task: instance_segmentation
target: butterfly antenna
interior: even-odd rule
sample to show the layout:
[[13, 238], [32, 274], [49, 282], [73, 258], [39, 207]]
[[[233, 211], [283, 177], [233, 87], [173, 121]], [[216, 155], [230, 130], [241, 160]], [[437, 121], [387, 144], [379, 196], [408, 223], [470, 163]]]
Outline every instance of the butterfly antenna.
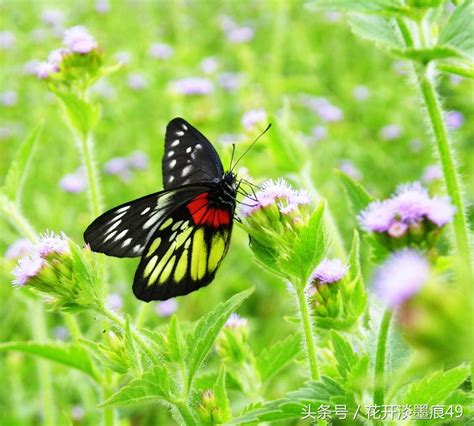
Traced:
[[233, 171], [233, 170], [240, 161], [252, 148], [261, 137], [270, 129], [271, 125], [271, 123], [270, 123], [263, 132], [260, 133], [260, 134], [251, 144], [243, 153], [237, 160], [233, 166], [232, 165], [231, 171]]
[[232, 170], [232, 163], [234, 158], [235, 150], [235, 143], [232, 143], [232, 151], [230, 163], [230, 167], [229, 165], [230, 170]]

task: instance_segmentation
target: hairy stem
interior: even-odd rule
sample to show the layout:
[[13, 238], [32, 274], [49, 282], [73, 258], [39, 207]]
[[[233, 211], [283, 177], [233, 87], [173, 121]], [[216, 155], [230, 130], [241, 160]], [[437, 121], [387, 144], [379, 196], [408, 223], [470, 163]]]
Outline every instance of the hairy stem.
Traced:
[[380, 406], [384, 404], [385, 380], [386, 349], [387, 339], [391, 321], [393, 311], [388, 307], [384, 314], [380, 325], [377, 344], [374, 373], [374, 381], [373, 385], [374, 389], [374, 404]]
[[[102, 422], [103, 426], [116, 426], [116, 420], [117, 416], [114, 408], [108, 406], [104, 406], [102, 414]], [[104, 382], [102, 386], [102, 395], [104, 401], [108, 399], [113, 394], [112, 375], [110, 371], [106, 369], [104, 376]]]
[[32, 226], [24, 216], [23, 216], [18, 207], [14, 202], [10, 200], [4, 195], [0, 195], [0, 214], [6, 218], [10, 223], [13, 226], [17, 229], [20, 234], [32, 241], [36, 240], [36, 234]]
[[319, 380], [319, 374], [315, 343], [313, 333], [313, 326], [308, 307], [308, 301], [305, 292], [304, 285], [300, 285], [296, 290], [301, 319], [303, 327], [304, 337], [304, 341], [306, 349], [311, 375], [311, 380]]
[[187, 403], [188, 402], [175, 401], [175, 405], [179, 412], [182, 418], [185, 425], [188, 426], [196, 426], [202, 423], [200, 422], [199, 422], [197, 418], [192, 412]]

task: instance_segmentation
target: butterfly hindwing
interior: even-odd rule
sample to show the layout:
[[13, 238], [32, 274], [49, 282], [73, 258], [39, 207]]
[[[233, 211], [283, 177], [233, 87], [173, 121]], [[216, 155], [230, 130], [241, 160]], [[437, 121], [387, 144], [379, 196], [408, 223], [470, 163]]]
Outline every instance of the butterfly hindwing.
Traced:
[[228, 250], [231, 235], [233, 210], [223, 206], [211, 207], [208, 201], [208, 192], [203, 192], [165, 218], [147, 244], [135, 275], [133, 290], [136, 297], [144, 301], [157, 300], [165, 300], [173, 297], [187, 294], [209, 284], [213, 279], [217, 269]]
[[183, 187], [154, 193], [118, 206], [104, 213], [91, 223], [84, 233], [84, 239], [93, 251], [104, 253], [110, 256], [123, 257], [137, 257], [142, 255], [148, 241], [164, 218], [179, 205], [186, 202], [202, 191], [205, 187], [194, 185], [190, 185]]
[[165, 149], [162, 162], [163, 181], [163, 185], [165, 189], [176, 187], [186, 184], [205, 182], [210, 182], [217, 178], [221, 178], [224, 172], [222, 164], [217, 153], [214, 148], [205, 136], [185, 120], [181, 118], [175, 118], [169, 122], [166, 130], [165, 143]]

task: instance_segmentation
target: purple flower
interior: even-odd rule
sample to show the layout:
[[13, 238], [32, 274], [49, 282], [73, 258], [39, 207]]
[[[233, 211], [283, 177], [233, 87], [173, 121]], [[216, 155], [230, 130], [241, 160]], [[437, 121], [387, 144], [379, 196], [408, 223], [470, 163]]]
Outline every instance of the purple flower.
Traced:
[[111, 293], [113, 294], [108, 295], [106, 301], [106, 307], [111, 310], [114, 311], [118, 311], [122, 308], [123, 304], [123, 302], [122, 298], [119, 294], [115, 293]]
[[374, 288], [377, 295], [381, 299], [389, 306], [393, 308], [401, 304], [409, 299], [418, 292], [429, 279], [430, 269], [428, 262], [421, 254], [413, 250], [406, 249], [395, 253], [380, 267], [376, 273], [374, 281]]
[[148, 165], [148, 157], [144, 152], [140, 151], [134, 151], [128, 158], [128, 162], [130, 167], [134, 169], [141, 170], [143, 170], [147, 169]]
[[212, 74], [216, 71], [218, 67], [218, 63], [216, 59], [213, 57], [208, 57], [204, 59], [203, 59], [200, 65], [200, 67], [203, 73], [208, 74]]
[[251, 40], [254, 36], [255, 30], [252, 28], [248, 26], [241, 26], [243, 27], [238, 27], [231, 29], [227, 32], [227, 39], [232, 43], [236, 44], [245, 43]]
[[41, 258], [45, 258], [52, 254], [64, 254], [70, 251], [66, 235], [63, 232], [60, 236], [51, 232], [47, 232], [41, 235], [35, 245], [35, 251]]
[[57, 326], [53, 328], [53, 336], [57, 339], [61, 340], [66, 341], [70, 336], [69, 332], [67, 328], [63, 326]]
[[326, 138], [328, 133], [327, 128], [323, 126], [316, 126], [312, 128], [311, 131], [310, 137], [315, 141], [319, 141]]
[[13, 47], [15, 43], [16, 39], [15, 36], [12, 32], [8, 31], [1, 31], [0, 34], [0, 50], [7, 50]]
[[110, 4], [108, 0], [96, 0], [96, 3], [95, 8], [96, 12], [103, 14], [108, 13], [110, 10]]
[[154, 43], [150, 46], [149, 51], [149, 55], [154, 58], [156, 59], [160, 59], [164, 60], [168, 59], [173, 55], [174, 51], [174, 49], [169, 45], [165, 43]]
[[78, 193], [84, 191], [87, 187], [87, 182], [85, 174], [82, 169], [78, 169], [76, 172], [68, 174], [62, 177], [58, 185], [65, 191], [71, 193]]
[[453, 75], [455, 74], [451, 75], [450, 76], [450, 83], [455, 86], [459, 85], [464, 79], [464, 78], [458, 75]]
[[358, 217], [358, 221], [363, 229], [368, 232], [386, 232], [391, 226], [395, 212], [393, 206], [392, 200], [386, 200], [382, 201], [375, 201], [369, 204], [367, 208], [360, 213]]
[[227, 72], [225, 72], [218, 75], [218, 83], [224, 90], [229, 91], [233, 91], [237, 90], [241, 87], [242, 83], [242, 75], [237, 73]]
[[402, 130], [400, 126], [396, 124], [389, 124], [381, 129], [380, 132], [380, 136], [383, 140], [387, 141], [391, 141], [392, 140], [397, 139], [401, 136], [402, 132]]
[[361, 85], [357, 85], [353, 90], [352, 95], [356, 100], [360, 101], [364, 101], [368, 99], [370, 94], [369, 89], [365, 86]]
[[231, 328], [233, 329], [243, 327], [247, 327], [248, 325], [248, 320], [239, 316], [237, 313], [232, 313], [227, 320], [224, 326], [226, 328]]
[[433, 223], [440, 227], [452, 222], [454, 214], [456, 213], [456, 208], [451, 205], [449, 197], [438, 197], [436, 196], [430, 200], [428, 204], [428, 208], [426, 213], [426, 217]]
[[104, 99], [108, 99], [108, 100], [116, 98], [116, 91], [115, 89], [110, 83], [107, 79], [103, 78], [99, 80], [98, 80], [91, 89], [91, 92], [96, 94], [102, 98]]
[[362, 174], [358, 168], [349, 160], [342, 160], [340, 164], [339, 169], [347, 175], [354, 179], [354, 180], [358, 181], [362, 179]]
[[62, 26], [65, 20], [65, 16], [63, 12], [61, 10], [53, 9], [45, 9], [41, 15], [41, 19], [44, 23], [53, 27]]
[[97, 42], [91, 35], [85, 27], [81, 26], [75, 26], [65, 31], [63, 40], [63, 44], [73, 52], [75, 53], [84, 54], [88, 53], [96, 48], [97, 48]]
[[79, 422], [83, 420], [86, 414], [86, 412], [84, 408], [82, 406], [78, 405], [74, 405], [71, 409], [71, 417], [74, 421]]
[[412, 152], [417, 153], [421, 151], [422, 147], [422, 142], [418, 139], [412, 139], [410, 142], [410, 148]]
[[176, 311], [178, 307], [178, 303], [173, 299], [168, 299], [170, 300], [163, 301], [156, 305], [156, 312], [159, 316], [164, 317], [168, 317], [172, 315]]
[[400, 185], [397, 189], [394, 197], [392, 197], [392, 206], [395, 211], [397, 216], [404, 222], [408, 224], [420, 221], [427, 211], [427, 207], [430, 199], [427, 190], [421, 186], [422, 185], [418, 182]]
[[348, 270], [348, 265], [343, 264], [341, 260], [336, 258], [334, 259], [328, 259], [326, 258], [316, 267], [310, 276], [310, 282], [314, 281], [325, 284], [333, 283], [341, 280], [346, 274]]
[[127, 83], [130, 88], [134, 90], [142, 90], [147, 87], [148, 83], [146, 78], [141, 74], [137, 73], [133, 73], [129, 74], [127, 79]]
[[397, 74], [402, 75], [407, 75], [409, 72], [409, 68], [410, 64], [405, 61], [397, 61], [392, 64], [392, 68]]
[[129, 163], [127, 159], [123, 157], [116, 157], [111, 159], [104, 164], [104, 170], [107, 174], [112, 175], [121, 175], [129, 172]]
[[62, 61], [65, 54], [69, 53], [68, 49], [61, 48], [60, 49], [56, 49], [50, 52], [50, 53], [48, 57], [48, 63], [53, 64], [59, 66]]
[[463, 114], [461, 112], [457, 111], [452, 111], [447, 114], [446, 119], [446, 125], [452, 129], [457, 129], [461, 127], [464, 123], [465, 122], [465, 118]]
[[35, 60], [30, 60], [23, 65], [23, 72], [27, 75], [36, 75], [36, 70], [40, 62], [41, 61]]
[[46, 265], [46, 261], [42, 258], [36, 253], [33, 253], [20, 259], [17, 266], [13, 270], [12, 272], [15, 278], [11, 283], [15, 286], [23, 286], [32, 278], [37, 276], [42, 269]]
[[321, 120], [328, 122], [335, 122], [343, 120], [344, 115], [341, 109], [332, 104], [330, 101], [323, 97], [303, 96], [303, 104], [315, 113], [318, 114]]
[[393, 222], [388, 229], [387, 234], [393, 238], [401, 238], [406, 233], [408, 229], [408, 225], [402, 222]]
[[56, 73], [58, 70], [58, 66], [49, 62], [39, 62], [37, 66], [35, 72], [36, 76], [40, 79], [44, 79], [48, 78], [51, 74]]
[[267, 114], [265, 110], [263, 109], [253, 109], [255, 110], [250, 110], [244, 113], [242, 117], [241, 122], [244, 127], [246, 130], [250, 130], [260, 123], [265, 123], [267, 120]]
[[26, 255], [32, 251], [34, 245], [27, 239], [23, 238], [17, 240], [10, 245], [7, 249], [4, 255], [5, 259], [9, 260], [13, 260], [21, 257]]
[[0, 102], [3, 106], [10, 107], [16, 105], [18, 101], [18, 97], [16, 92], [12, 90], [9, 90], [2, 93], [0, 93]]
[[118, 62], [124, 65], [128, 65], [131, 61], [132, 57], [131, 53], [127, 51], [120, 51], [115, 53], [115, 58], [117, 61]]
[[423, 172], [422, 181], [426, 183], [431, 183], [437, 180], [441, 180], [443, 177], [442, 168], [438, 165], [431, 165], [427, 167], [426, 167]]
[[199, 77], [189, 77], [184, 79], [175, 80], [171, 82], [171, 90], [176, 93], [182, 95], [205, 95], [209, 94], [213, 92], [213, 85], [211, 81], [205, 78]]

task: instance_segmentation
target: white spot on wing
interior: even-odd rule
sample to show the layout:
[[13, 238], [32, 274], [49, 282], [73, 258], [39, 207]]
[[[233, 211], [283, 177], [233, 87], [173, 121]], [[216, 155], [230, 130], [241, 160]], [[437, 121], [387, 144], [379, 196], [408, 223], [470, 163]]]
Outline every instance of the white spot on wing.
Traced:
[[190, 165], [185, 167], [184, 167], [182, 171], [182, 175], [183, 177], [190, 173], [192, 169], [192, 166]]
[[141, 213], [141, 215], [143, 215], [147, 213], [149, 211], [150, 211], [151, 208], [150, 207], [146, 207]]
[[117, 241], [124, 237], [127, 234], [128, 230], [129, 229], [126, 229], [122, 231], [114, 238], [114, 241]]
[[126, 247], [127, 246], [131, 243], [132, 239], [133, 238], [129, 238], [127, 239], [122, 243], [122, 247]]
[[192, 147], [188, 147], [186, 150], [186, 153], [189, 153], [187, 154], [191, 153], [192, 149]]
[[168, 182], [171, 183], [174, 181], [174, 176], [172, 175], [171, 174], [168, 178]]
[[179, 145], [180, 142], [179, 139], [174, 140], [171, 144], [171, 147], [175, 147]]
[[176, 166], [177, 161], [178, 160], [174, 159], [170, 161], [169, 166], [170, 168], [174, 168], [175, 164]]
[[184, 132], [182, 131], [176, 131], [176, 135], [179, 136], [183, 136], [184, 134]]
[[154, 215], [150, 217], [150, 218], [143, 226], [144, 229], [147, 229], [153, 225], [159, 220], [160, 216], [159, 214], [154, 214]]
[[114, 231], [108, 235], [104, 240], [105, 243], [107, 241], [114, 236], [117, 232], [118, 231]]
[[[108, 229], [107, 231], [106, 229], [106, 233], [108, 233], [115, 229], [121, 222], [121, 220], [116, 221], [118, 222], [113, 223], [113, 225], [111, 225]], [[113, 222], [116, 220], [114, 219], [111, 221]]]
[[137, 253], [141, 250], [141, 246], [138, 244], [139, 245], [135, 245], [133, 248], [133, 252]]
[[127, 213], [125, 212], [123, 212], [119, 214], [114, 217], [111, 221], [112, 222], [116, 221], [116, 220], [121, 218], [122, 217]]
[[199, 149], [198, 150], [202, 149], [202, 145], [200, 144], [196, 144], [195, 147], [195, 149]]
[[177, 233], [176, 231], [172, 233], [169, 239], [169, 242], [171, 242], [175, 240]]
[[174, 155], [174, 151], [172, 150], [170, 151], [169, 151], [167, 155], [168, 157], [169, 158], [173, 156]]
[[186, 132], [188, 129], [188, 128], [183, 122], [182, 127]]
[[117, 210], [116, 213], [117, 214], [127, 211], [130, 207], [130, 205], [126, 205], [128, 206], [125, 206]]

